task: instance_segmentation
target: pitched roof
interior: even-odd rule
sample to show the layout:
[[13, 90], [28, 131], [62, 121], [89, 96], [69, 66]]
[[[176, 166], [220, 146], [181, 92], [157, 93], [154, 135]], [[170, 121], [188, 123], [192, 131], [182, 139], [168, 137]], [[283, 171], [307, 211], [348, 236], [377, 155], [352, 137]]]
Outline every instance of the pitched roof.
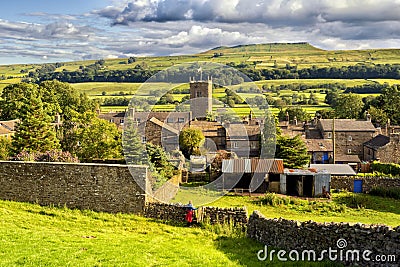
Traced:
[[14, 133], [8, 129], [4, 127], [0, 124], [0, 135], [4, 135]]
[[179, 131], [165, 123], [164, 123], [156, 118], [154, 117], [152, 117], [149, 121], [156, 124], [157, 125], [171, 132], [177, 134], [175, 135], [179, 135]]
[[370, 140], [364, 143], [364, 146], [374, 149], [376, 149], [384, 146], [390, 142], [390, 138], [381, 134], [378, 135]]
[[339, 154], [335, 155], [335, 161], [338, 162], [346, 162], [357, 163], [361, 162], [359, 156], [357, 155], [340, 154]]
[[311, 151], [316, 152], [316, 151], [321, 152], [329, 152], [333, 151], [333, 145], [332, 140], [324, 139], [303, 139], [306, 145], [307, 149], [307, 151]]
[[318, 171], [326, 171], [335, 176], [343, 176], [356, 175], [355, 171], [354, 170], [350, 165], [346, 164], [310, 164], [310, 168], [316, 169]]
[[0, 121], [0, 126], [1, 126], [9, 130], [10, 131], [15, 131], [17, 124], [21, 121], [18, 119], [13, 119], [15, 120], [4, 121]]
[[279, 174], [283, 173], [284, 168], [283, 167], [283, 160], [279, 159], [266, 159], [250, 158], [252, 159], [245, 158], [247, 159], [227, 159], [222, 161], [222, 171], [225, 173], [275, 173]]
[[[367, 131], [370, 132], [374, 132], [377, 130], [376, 129], [373, 124], [369, 121], [364, 120], [344, 119], [335, 119], [335, 131], [359, 131], [363, 132]], [[323, 131], [332, 131], [333, 127], [333, 120], [331, 119], [320, 119], [319, 122], [320, 126]]]

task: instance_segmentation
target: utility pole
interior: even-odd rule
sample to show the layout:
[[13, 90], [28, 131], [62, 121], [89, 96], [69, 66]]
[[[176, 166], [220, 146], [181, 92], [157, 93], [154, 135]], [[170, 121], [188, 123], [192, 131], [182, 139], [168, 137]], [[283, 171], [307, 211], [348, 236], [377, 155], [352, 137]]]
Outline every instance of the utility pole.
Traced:
[[332, 124], [332, 137], [333, 153], [333, 164], [335, 164], [336, 155], [335, 142], [335, 117], [333, 117]]

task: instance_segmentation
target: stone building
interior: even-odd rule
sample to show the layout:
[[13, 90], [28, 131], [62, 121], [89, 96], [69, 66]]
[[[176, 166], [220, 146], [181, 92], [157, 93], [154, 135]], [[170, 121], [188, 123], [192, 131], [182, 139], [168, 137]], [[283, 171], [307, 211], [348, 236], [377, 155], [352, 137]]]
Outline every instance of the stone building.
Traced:
[[320, 132], [323, 139], [333, 140], [334, 136], [335, 148], [334, 146], [335, 154], [335, 163], [358, 163], [363, 157], [363, 144], [373, 138], [377, 134], [377, 130], [371, 122], [370, 120], [337, 119], [320, 119], [317, 123], [316, 127]]
[[98, 110], [98, 117], [105, 120], [115, 124], [119, 129], [122, 129], [124, 124], [125, 116], [125, 112], [117, 112], [101, 113]]
[[[163, 146], [167, 151], [176, 150], [179, 146], [179, 133], [185, 127], [197, 128], [202, 131], [206, 139], [206, 145], [209, 151], [225, 150], [236, 153], [240, 157], [258, 157], [260, 154], [260, 144], [261, 122], [253, 117], [251, 113], [240, 122], [228, 122], [206, 121], [205, 118], [212, 110], [212, 82], [210, 78], [205, 81], [190, 81], [190, 112], [167, 112], [163, 111], [137, 112], [132, 108], [127, 111], [129, 115], [137, 124], [139, 133], [142, 137], [142, 142], [150, 142], [156, 145]], [[98, 117], [114, 123], [121, 129], [123, 129], [125, 117], [125, 112], [103, 113]]]
[[190, 80], [190, 111], [192, 112], [193, 118], [206, 118], [207, 114], [212, 112], [212, 80], [207, 78], [207, 81], [196, 81]]
[[380, 134], [375, 137], [369, 141], [364, 143], [363, 151], [364, 155], [364, 161], [372, 161], [377, 160], [383, 163], [400, 163], [400, 133], [391, 133], [390, 136], [385, 136]]
[[326, 139], [303, 139], [306, 145], [307, 149], [308, 152], [311, 157], [311, 163], [316, 164], [325, 164], [329, 163], [333, 161], [333, 145], [332, 140]]

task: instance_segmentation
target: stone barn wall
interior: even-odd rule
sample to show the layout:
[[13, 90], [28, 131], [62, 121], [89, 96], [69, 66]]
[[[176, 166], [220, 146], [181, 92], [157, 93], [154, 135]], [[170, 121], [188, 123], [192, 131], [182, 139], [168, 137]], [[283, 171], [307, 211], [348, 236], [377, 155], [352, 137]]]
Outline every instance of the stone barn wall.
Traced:
[[[343, 251], [343, 262], [345, 262], [347, 250], [360, 250], [359, 257], [360, 261], [356, 262], [349, 256], [349, 263], [357, 263], [361, 266], [399, 266], [400, 260], [400, 226], [393, 229], [384, 225], [367, 225], [357, 224], [351, 225], [347, 223], [319, 223], [311, 221], [303, 222], [281, 219], [269, 219], [265, 217], [256, 210], [250, 217], [247, 229], [247, 236], [268, 246], [270, 250], [277, 248], [275, 256], [279, 249], [287, 251], [286, 258], [291, 250], [296, 250], [301, 255], [302, 252], [308, 250], [315, 250], [318, 260], [322, 251], [331, 249], [338, 251], [332, 256], [337, 255], [339, 260], [340, 251]], [[378, 264], [371, 261], [361, 261], [364, 250], [370, 250], [373, 254], [367, 255], [371, 260], [377, 255], [395, 255], [395, 261]], [[327, 253], [324, 259], [329, 260]], [[341, 247], [338, 246], [341, 241]]]
[[0, 162], [0, 199], [6, 200], [37, 203], [41, 205], [65, 205], [70, 208], [87, 209], [98, 211], [116, 213], [118, 212], [142, 214], [146, 200], [145, 191], [137, 184], [136, 179], [145, 183], [147, 175], [147, 166], [135, 166], [134, 178], [126, 165], [86, 164], [64, 163], [13, 162]]
[[400, 188], [400, 179], [396, 178], [369, 177], [364, 177], [356, 176], [358, 177], [336, 176], [332, 176], [331, 181], [331, 189], [339, 189], [346, 190], [352, 192], [354, 191], [354, 180], [362, 180], [362, 189], [364, 193], [369, 192], [372, 188], [377, 187], [394, 188]]

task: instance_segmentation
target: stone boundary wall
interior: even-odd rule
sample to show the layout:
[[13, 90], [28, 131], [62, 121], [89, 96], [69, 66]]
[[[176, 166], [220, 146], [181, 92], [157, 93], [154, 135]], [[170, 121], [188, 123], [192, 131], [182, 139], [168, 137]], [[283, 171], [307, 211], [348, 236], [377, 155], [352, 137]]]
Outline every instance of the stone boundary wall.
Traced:
[[[328, 250], [330, 246], [333, 249], [342, 250], [344, 254], [348, 250], [360, 250], [360, 260], [362, 257], [362, 252], [366, 250], [372, 251], [371, 258], [376, 255], [396, 255], [396, 262], [391, 264], [374, 265], [372, 262], [359, 262], [360, 266], [399, 266], [400, 260], [400, 226], [393, 229], [384, 225], [367, 225], [357, 224], [351, 225], [347, 223], [317, 223], [312, 221], [302, 222], [292, 220], [278, 219], [268, 219], [256, 210], [250, 217], [247, 229], [247, 236], [261, 242], [266, 245], [275, 248], [284, 249], [288, 253], [292, 250], [297, 250], [300, 254], [304, 250], [315, 250], [318, 259], [322, 250]], [[346, 247], [339, 249], [337, 243], [339, 239], [345, 239], [347, 243]]]
[[[248, 220], [247, 210], [244, 208], [228, 208], [206, 207], [199, 207], [195, 213], [195, 217], [198, 222], [205, 222], [213, 224], [220, 223], [220, 224], [231, 223], [235, 225], [243, 225], [247, 224]], [[168, 221], [185, 222], [186, 208], [184, 205], [176, 205], [160, 203], [147, 203], [144, 212], [144, 216], [148, 218], [153, 218]]]
[[175, 175], [154, 192], [152, 196], [148, 198], [149, 203], [150, 202], [160, 202], [158, 201], [164, 202], [168, 202], [175, 197], [179, 190], [179, 186], [182, 181], [182, 172], [180, 171], [179, 173]]
[[147, 166], [133, 166], [136, 170], [131, 174], [127, 165], [85, 164], [65, 163], [26, 162], [10, 161], [0, 161], [0, 199], [15, 201], [37, 203], [41, 205], [49, 205], [66, 206], [70, 208], [87, 209], [98, 211], [114, 213], [120, 212], [142, 214], [146, 201], [145, 191], [140, 187], [136, 181], [142, 181], [144, 186], [147, 179]]
[[369, 192], [372, 188], [376, 187], [380, 187], [393, 188], [393, 187], [400, 188], [400, 178], [393, 178], [371, 177], [363, 177], [357, 176], [353, 177], [343, 176], [332, 176], [331, 181], [331, 189], [339, 189], [346, 190], [352, 192], [354, 191], [354, 180], [362, 180], [362, 189], [364, 193]]

